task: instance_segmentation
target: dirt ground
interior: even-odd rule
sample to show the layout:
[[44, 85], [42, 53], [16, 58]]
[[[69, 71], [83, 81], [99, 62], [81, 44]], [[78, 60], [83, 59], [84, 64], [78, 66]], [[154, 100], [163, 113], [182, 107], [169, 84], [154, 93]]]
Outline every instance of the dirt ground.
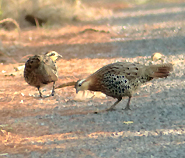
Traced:
[[[184, 87], [183, 71], [185, 46], [184, 31], [185, 22], [184, 19], [185, 3], [164, 3], [153, 5], [145, 5], [137, 7], [127, 8], [116, 8], [113, 15], [98, 21], [89, 22], [79, 22], [72, 24], [50, 29], [38, 28], [30, 28], [22, 29], [20, 34], [16, 31], [12, 31], [0, 30], [0, 78], [1, 82], [0, 93], [0, 157], [8, 157], [12, 158], [21, 157], [73, 157], [77, 158], [104, 157], [165, 157], [169, 146], [169, 151], [174, 151], [166, 157], [183, 157], [184, 146], [185, 122], [179, 119], [183, 116], [178, 115], [177, 127], [172, 123], [167, 123], [170, 119], [163, 120], [164, 125], [158, 123], [159, 120], [156, 111], [160, 110], [161, 119], [163, 111], [161, 107], [170, 108], [178, 102], [179, 111], [184, 112], [183, 107], [184, 101], [182, 96], [179, 103], [177, 97], [185, 92], [173, 91], [175, 87]], [[24, 64], [30, 55], [38, 54], [42, 54], [49, 50], [55, 50], [64, 57], [57, 62], [59, 77], [56, 86], [69, 82], [84, 78], [106, 64], [118, 61], [128, 61], [144, 63], [151, 62], [150, 58], [153, 52], [162, 52], [166, 57], [166, 61], [181, 60], [181, 70], [178, 71], [179, 65], [174, 67], [178, 75], [172, 74], [172, 79], [154, 81], [143, 86], [135, 96], [131, 102], [131, 112], [120, 111], [126, 104], [127, 99], [121, 102], [116, 111], [96, 115], [92, 113], [98, 109], [104, 109], [114, 103], [115, 100], [100, 93], [95, 93], [95, 97], [92, 99], [94, 93], [86, 92], [84, 97], [82, 93], [76, 95], [74, 87], [68, 87], [56, 89], [56, 95], [52, 97], [41, 99], [36, 88], [30, 86], [24, 81], [23, 74]], [[48, 95], [51, 92], [52, 84], [42, 88], [44, 95]], [[137, 120], [143, 120], [146, 113], [147, 120], [152, 124], [144, 126], [142, 121], [138, 123]], [[165, 100], [163, 94], [176, 99], [172, 100]], [[164, 86], [168, 87], [168, 83], [172, 89], [165, 90]], [[149, 109], [155, 103], [156, 109]], [[160, 102], [159, 97], [162, 97], [164, 105]], [[156, 114], [155, 119], [150, 119], [154, 113]], [[119, 138], [122, 142], [113, 142]], [[147, 136], [153, 137], [151, 142]], [[120, 5], [113, 5], [114, 9]], [[182, 151], [175, 152], [177, 148]], [[146, 110], [144, 114], [139, 112]], [[125, 117], [120, 119], [118, 115]], [[179, 145], [183, 145], [183, 147], [176, 147]], [[181, 77], [177, 78], [181, 73]], [[148, 131], [150, 135], [146, 134]]]

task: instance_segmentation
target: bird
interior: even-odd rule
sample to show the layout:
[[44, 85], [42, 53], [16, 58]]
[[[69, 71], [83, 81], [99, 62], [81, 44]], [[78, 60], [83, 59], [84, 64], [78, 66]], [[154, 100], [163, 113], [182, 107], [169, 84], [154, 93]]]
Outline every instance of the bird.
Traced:
[[115, 106], [122, 100], [122, 97], [127, 96], [129, 97], [128, 100], [125, 110], [131, 110], [130, 107], [130, 102], [133, 95], [136, 90], [143, 84], [155, 78], [165, 78], [170, 75], [170, 73], [173, 69], [173, 65], [170, 63], [161, 64], [155, 65], [150, 65], [148, 66], [137, 63], [133, 63], [124, 61], [126, 62], [118, 62], [109, 64], [104, 66], [95, 72], [85, 79], [81, 79], [77, 81], [75, 85], [76, 93], [80, 91], [88, 90], [93, 91], [99, 91], [109, 96], [117, 99], [117, 101], [109, 108], [104, 111], [109, 111], [114, 110]]
[[58, 74], [57, 70], [56, 61], [58, 58], [62, 58], [62, 55], [61, 55], [54, 51], [49, 51], [42, 55], [35, 55], [29, 58], [25, 64], [24, 72], [24, 76], [25, 80], [28, 84], [37, 88], [39, 92], [41, 98], [43, 97], [40, 88], [52, 82], [53, 82], [53, 87], [52, 91], [51, 96], [54, 96], [55, 90], [55, 83], [58, 79]]

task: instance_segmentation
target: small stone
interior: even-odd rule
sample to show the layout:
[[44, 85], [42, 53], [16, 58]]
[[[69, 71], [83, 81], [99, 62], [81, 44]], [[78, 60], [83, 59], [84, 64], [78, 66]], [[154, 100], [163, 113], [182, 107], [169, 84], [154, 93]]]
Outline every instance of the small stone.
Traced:
[[165, 57], [162, 53], [156, 52], [152, 54], [151, 59], [152, 61], [156, 61], [159, 60], [163, 61], [164, 56]]

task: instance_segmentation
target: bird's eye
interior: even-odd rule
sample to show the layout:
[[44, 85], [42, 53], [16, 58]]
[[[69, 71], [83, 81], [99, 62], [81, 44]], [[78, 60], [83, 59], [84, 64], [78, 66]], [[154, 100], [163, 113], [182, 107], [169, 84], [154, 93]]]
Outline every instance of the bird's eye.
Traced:
[[50, 56], [55, 56], [55, 53], [51, 53]]
[[81, 85], [83, 84], [79, 83], [79, 87], [81, 87]]

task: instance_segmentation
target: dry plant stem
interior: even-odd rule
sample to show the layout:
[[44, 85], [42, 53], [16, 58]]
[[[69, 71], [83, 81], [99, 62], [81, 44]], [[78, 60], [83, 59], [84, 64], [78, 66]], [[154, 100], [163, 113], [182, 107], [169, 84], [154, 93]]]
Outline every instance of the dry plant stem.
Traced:
[[0, 20], [0, 24], [6, 22], [11, 22], [15, 25], [18, 30], [19, 35], [19, 39], [20, 39], [20, 35], [21, 31], [19, 24], [16, 22], [17, 21], [11, 18], [5, 18], [7, 19]]
[[102, 30], [98, 30], [91, 28], [87, 28], [89, 29], [86, 29], [78, 33], [84, 33], [88, 31], [96, 32], [107, 33], [111, 33], [108, 31]]
[[69, 86], [74, 86], [76, 83], [77, 82], [74, 81], [70, 82], [64, 83], [54, 89], [63, 88]]
[[[19, 39], [20, 39], [20, 35], [21, 31], [19, 24], [16, 22], [17, 21], [11, 18], [5, 18], [7, 19], [0, 20], [0, 24], [4, 23], [5, 22], [11, 22], [15, 25], [18, 30], [19, 35]], [[17, 61], [12, 58], [15, 63], [19, 63]], [[4, 53], [5, 56], [10, 57], [8, 56]]]
[[34, 18], [36, 25], [37, 29], [41, 28], [39, 27], [39, 23], [37, 18]]

